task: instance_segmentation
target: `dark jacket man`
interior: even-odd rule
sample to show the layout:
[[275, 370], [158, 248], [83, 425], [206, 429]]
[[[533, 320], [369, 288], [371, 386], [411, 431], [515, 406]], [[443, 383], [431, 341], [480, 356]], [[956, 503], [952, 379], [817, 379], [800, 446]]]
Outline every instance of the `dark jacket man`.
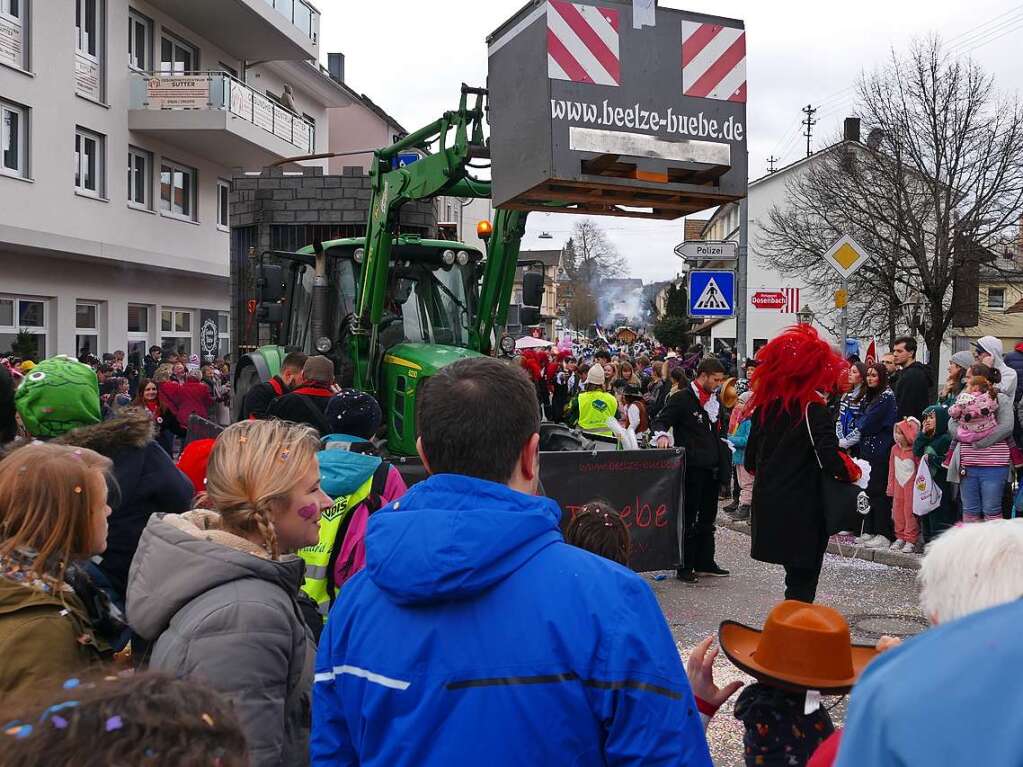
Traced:
[[889, 385], [895, 394], [897, 405], [897, 414], [899, 421], [909, 416], [920, 420], [924, 409], [932, 402], [931, 389], [931, 377], [924, 365], [916, 361], [917, 344], [916, 339], [910, 336], [903, 336], [895, 340], [891, 354], [895, 362], [900, 368], [897, 377], [889, 376]]
[[241, 415], [243, 419], [262, 419], [267, 417], [269, 408], [273, 401], [286, 394], [294, 387], [301, 384], [301, 378], [302, 370], [308, 358], [303, 352], [292, 352], [286, 356], [282, 362], [280, 374], [274, 376], [269, 380], [253, 386], [245, 395]]
[[162, 361], [162, 349], [157, 346], [152, 346], [147, 354], [143, 359], [143, 369], [145, 378], [151, 379]]
[[681, 566], [676, 573], [677, 578], [688, 583], [697, 582], [697, 574], [725, 576], [730, 573], [716, 564], [714, 535], [718, 493], [722, 483], [731, 476], [730, 461], [725, 462], [720, 432], [723, 409], [713, 393], [721, 383], [725, 370], [716, 358], [708, 357], [699, 363], [694, 381], [669, 397], [664, 407], [653, 420], [651, 427], [659, 447], [668, 447], [667, 430], [672, 429], [675, 445], [685, 448], [686, 454], [683, 556]]
[[332, 432], [326, 416], [327, 404], [334, 393], [331, 387], [334, 380], [333, 362], [323, 356], [314, 356], [307, 359], [302, 371], [302, 385], [270, 403], [267, 412], [267, 416], [288, 421], [310, 425], [323, 436]]
[[923, 410], [931, 403], [932, 399], [930, 392], [930, 375], [926, 366], [919, 362], [914, 360], [911, 364], [901, 370], [895, 385], [894, 391], [897, 403], [899, 420], [912, 416], [918, 420], [922, 418]]
[[664, 406], [652, 420], [651, 429], [655, 434], [673, 429], [675, 445], [686, 448], [686, 468], [714, 469], [718, 468], [720, 439], [719, 428], [719, 421], [711, 422], [701, 403], [693, 387], [699, 385], [694, 382], [667, 398]]

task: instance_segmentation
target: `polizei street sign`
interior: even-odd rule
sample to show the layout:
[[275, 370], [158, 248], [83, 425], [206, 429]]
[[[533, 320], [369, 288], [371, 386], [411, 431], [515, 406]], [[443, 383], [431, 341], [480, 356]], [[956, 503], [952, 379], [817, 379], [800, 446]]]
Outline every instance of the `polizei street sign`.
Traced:
[[734, 241], [715, 241], [693, 240], [678, 244], [674, 249], [675, 254], [688, 261], [716, 260], [725, 261], [733, 261], [738, 259], [738, 243]]

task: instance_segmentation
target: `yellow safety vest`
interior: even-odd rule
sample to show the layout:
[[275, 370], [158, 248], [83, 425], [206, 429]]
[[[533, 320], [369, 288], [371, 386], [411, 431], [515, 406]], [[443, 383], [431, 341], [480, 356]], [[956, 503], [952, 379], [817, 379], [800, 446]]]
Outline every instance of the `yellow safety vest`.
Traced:
[[335, 546], [340, 547], [344, 541], [336, 541], [339, 530], [350, 512], [368, 497], [372, 489], [373, 475], [368, 480], [351, 494], [338, 497], [330, 507], [322, 512], [319, 527], [319, 541], [317, 545], [300, 549], [297, 553], [306, 562], [305, 579], [301, 589], [317, 603], [318, 609], [325, 622], [331, 605], [330, 595], [328, 590], [329, 580], [333, 574], [329, 572], [330, 559]]
[[601, 391], [584, 391], [578, 395], [579, 420], [578, 427], [583, 431], [601, 435], [612, 436], [612, 432], [606, 425], [607, 419], [615, 416], [617, 409], [617, 401], [612, 394]]

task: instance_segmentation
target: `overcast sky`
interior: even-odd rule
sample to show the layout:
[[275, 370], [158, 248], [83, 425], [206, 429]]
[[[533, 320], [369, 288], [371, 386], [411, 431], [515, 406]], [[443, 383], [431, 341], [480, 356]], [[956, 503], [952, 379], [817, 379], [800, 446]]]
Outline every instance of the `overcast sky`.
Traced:
[[[1016, 93], [1023, 78], [1023, 56], [1018, 55], [1023, 28], [1023, 3], [1012, 0], [863, 0], [845, 3], [798, 0], [690, 0], [660, 0], [662, 6], [744, 19], [746, 25], [748, 89], [747, 120], [750, 179], [764, 174], [768, 155], [782, 158], [778, 167], [805, 155], [805, 139], [800, 133], [801, 108], [810, 102], [819, 109], [812, 143], [823, 147], [840, 133], [842, 118], [854, 113], [854, 84], [862, 71], [873, 69], [894, 48], [903, 52], [913, 38], [937, 32], [955, 53], [971, 55], [995, 77], [999, 88]], [[420, 0], [351, 3], [345, 0], [321, 0], [321, 52], [341, 51], [346, 55], [346, 82], [356, 90], [367, 94], [411, 131], [457, 107], [460, 83], [486, 84], [486, 36], [523, 6], [524, 0], [442, 0], [424, 5]], [[647, 281], [672, 278], [680, 265], [672, 250], [681, 237], [681, 221], [656, 222], [599, 217], [597, 221], [629, 261], [632, 275]], [[576, 218], [570, 215], [532, 213], [523, 249], [559, 247], [567, 237]], [[538, 239], [542, 231], [554, 239]]]

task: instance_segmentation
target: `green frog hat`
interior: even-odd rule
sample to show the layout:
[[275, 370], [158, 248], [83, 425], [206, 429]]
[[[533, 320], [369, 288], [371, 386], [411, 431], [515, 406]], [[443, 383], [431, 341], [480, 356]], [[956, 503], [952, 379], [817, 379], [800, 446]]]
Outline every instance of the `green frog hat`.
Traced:
[[57, 356], [38, 363], [25, 377], [15, 394], [15, 405], [26, 430], [31, 436], [45, 439], [59, 436], [77, 427], [98, 423], [102, 421], [97, 376], [90, 367], [67, 356]]

